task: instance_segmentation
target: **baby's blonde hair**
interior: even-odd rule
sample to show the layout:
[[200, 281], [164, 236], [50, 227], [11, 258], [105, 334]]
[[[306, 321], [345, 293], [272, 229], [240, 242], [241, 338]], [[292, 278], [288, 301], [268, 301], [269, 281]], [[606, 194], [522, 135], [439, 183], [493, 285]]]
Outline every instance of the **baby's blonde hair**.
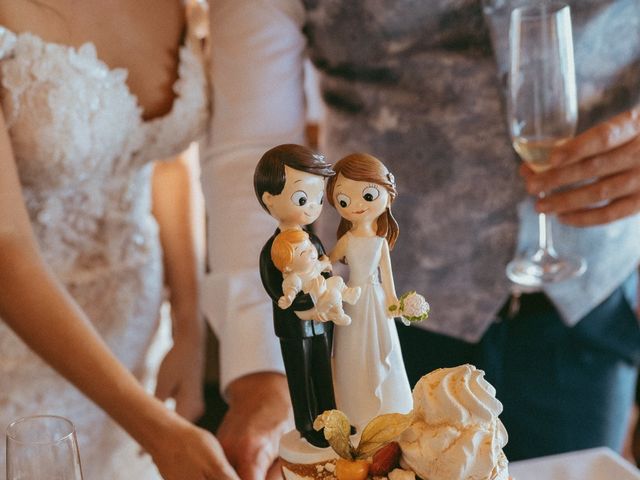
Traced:
[[274, 264], [279, 271], [283, 272], [289, 264], [293, 261], [294, 251], [294, 246], [308, 239], [309, 237], [306, 231], [294, 229], [289, 229], [278, 234], [273, 241], [271, 249], [271, 258]]

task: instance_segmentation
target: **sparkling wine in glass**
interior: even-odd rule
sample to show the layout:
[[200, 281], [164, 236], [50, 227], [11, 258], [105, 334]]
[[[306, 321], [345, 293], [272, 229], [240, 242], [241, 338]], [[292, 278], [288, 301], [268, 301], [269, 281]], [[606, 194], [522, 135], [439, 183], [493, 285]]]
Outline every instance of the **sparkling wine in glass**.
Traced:
[[74, 425], [70, 421], [63, 417], [48, 415], [39, 415], [19, 419], [9, 425], [6, 431], [6, 474], [7, 480], [83, 480], [79, 453]]
[[[513, 146], [521, 158], [535, 171], [543, 171], [549, 167], [548, 163], [551, 151], [574, 136], [577, 123], [577, 100], [570, 9], [567, 4], [550, 1], [516, 8], [512, 11], [509, 34], [510, 57], [508, 99], [508, 123]], [[539, 214], [539, 232], [537, 249], [515, 259], [508, 264], [506, 271], [510, 280], [524, 287], [540, 287], [545, 283], [566, 280], [580, 275], [586, 270], [586, 262], [582, 258], [565, 254], [561, 256], [554, 249], [549, 219], [546, 214]]]

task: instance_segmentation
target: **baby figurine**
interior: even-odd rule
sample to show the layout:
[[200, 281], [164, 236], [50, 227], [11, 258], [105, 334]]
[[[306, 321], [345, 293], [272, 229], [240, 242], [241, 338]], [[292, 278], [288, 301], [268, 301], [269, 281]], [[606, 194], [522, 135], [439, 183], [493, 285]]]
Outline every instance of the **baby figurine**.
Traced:
[[[283, 273], [283, 281], [282, 286], [283, 296], [278, 299], [278, 306], [282, 309], [286, 309], [291, 305], [298, 292], [302, 291], [310, 295], [315, 306], [315, 312], [309, 312], [309, 315], [316, 314], [325, 321], [330, 319], [337, 325], [347, 325], [351, 324], [351, 318], [345, 314], [342, 305], [343, 301], [355, 305], [360, 295], [361, 287], [349, 288], [340, 276], [323, 277], [322, 272], [331, 271], [331, 264], [327, 257], [318, 260], [318, 251], [309, 238], [307, 231], [292, 229], [279, 233], [274, 239], [271, 250], [271, 258], [274, 265]], [[299, 317], [303, 312], [295, 312]]]

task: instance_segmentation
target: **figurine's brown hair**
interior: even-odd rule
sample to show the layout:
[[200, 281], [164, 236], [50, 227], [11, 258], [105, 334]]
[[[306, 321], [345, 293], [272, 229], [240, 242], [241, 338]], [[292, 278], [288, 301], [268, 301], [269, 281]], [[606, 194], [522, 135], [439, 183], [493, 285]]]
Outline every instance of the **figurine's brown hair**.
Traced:
[[308, 239], [309, 235], [304, 230], [288, 229], [278, 234], [274, 239], [271, 249], [271, 258], [275, 266], [279, 271], [283, 272], [288, 265], [293, 261], [294, 253], [294, 246]]
[[[354, 153], [343, 158], [334, 165], [335, 176], [330, 178], [327, 184], [327, 195], [329, 203], [335, 208], [334, 195], [335, 184], [339, 173], [351, 180], [369, 182], [385, 187], [389, 195], [391, 204], [397, 195], [394, 177], [382, 162], [371, 155], [363, 153]], [[377, 236], [386, 237], [390, 249], [392, 249], [399, 234], [399, 228], [389, 206], [377, 219]], [[337, 232], [337, 238], [340, 238], [351, 229], [352, 223], [342, 217]]]
[[336, 174], [331, 168], [331, 164], [326, 163], [324, 156], [304, 146], [293, 144], [283, 144], [270, 149], [262, 156], [257, 165], [254, 174], [254, 189], [261, 206], [268, 212], [267, 208], [262, 199], [263, 194], [267, 192], [273, 195], [279, 195], [282, 191], [286, 182], [285, 171], [285, 166], [300, 171], [324, 177], [331, 177]]

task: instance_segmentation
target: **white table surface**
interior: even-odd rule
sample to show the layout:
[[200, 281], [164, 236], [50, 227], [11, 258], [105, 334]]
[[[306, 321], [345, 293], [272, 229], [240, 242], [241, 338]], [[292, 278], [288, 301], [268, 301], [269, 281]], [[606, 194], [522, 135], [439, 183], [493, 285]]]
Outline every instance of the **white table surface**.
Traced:
[[640, 471], [613, 451], [605, 447], [591, 449], [509, 463], [509, 473], [516, 480], [640, 480]]

